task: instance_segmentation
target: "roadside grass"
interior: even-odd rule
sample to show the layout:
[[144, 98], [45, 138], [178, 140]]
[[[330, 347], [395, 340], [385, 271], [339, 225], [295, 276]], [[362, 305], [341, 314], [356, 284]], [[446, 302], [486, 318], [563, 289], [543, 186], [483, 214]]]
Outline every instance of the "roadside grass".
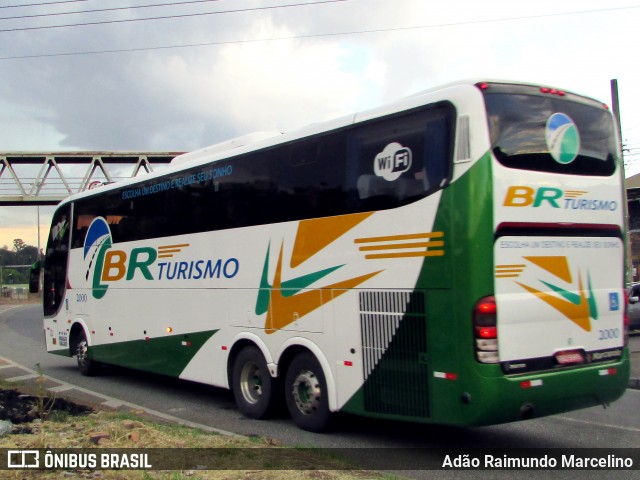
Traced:
[[17, 382], [9, 382], [1, 378], [0, 379], [0, 389], [12, 389], [19, 388], [20, 384]]
[[[135, 470], [68, 469], [51, 471], [7, 470], [0, 472], [2, 478], [9, 480], [45, 479], [52, 480], [86, 479], [101, 480], [162, 480], [279, 479], [290, 480], [299, 479], [332, 480], [390, 479], [397, 478], [378, 472], [355, 469], [345, 460], [332, 455], [318, 453], [305, 449], [280, 447], [275, 439], [254, 436], [250, 437], [231, 437], [174, 424], [160, 422], [146, 418], [143, 411], [121, 411], [117, 412], [100, 410], [86, 415], [72, 416], [65, 412], [49, 412], [44, 420], [36, 420], [27, 425], [32, 433], [18, 433], [0, 437], [0, 448], [15, 449], [92, 449], [98, 455], [101, 449], [132, 449], [133, 453], [145, 449], [184, 449], [188, 458], [188, 449], [216, 449], [216, 470], [147, 471]], [[257, 470], [238, 470], [236, 466], [248, 457], [252, 458], [251, 465], [261, 465]], [[273, 458], [274, 449], [284, 449], [284, 453]]]

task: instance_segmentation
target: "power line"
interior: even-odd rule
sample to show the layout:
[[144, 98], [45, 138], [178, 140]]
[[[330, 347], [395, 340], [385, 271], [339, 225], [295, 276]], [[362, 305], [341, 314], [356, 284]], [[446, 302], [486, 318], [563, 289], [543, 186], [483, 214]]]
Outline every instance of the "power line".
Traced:
[[27, 7], [52, 5], [57, 4], [76, 3], [90, 1], [88, 0], [62, 0], [58, 1], [41, 3], [23, 4], [19, 5], [12, 5], [0, 6], [0, 9], [15, 8]]
[[231, 13], [235, 13], [253, 11], [269, 10], [283, 8], [306, 6], [332, 3], [345, 2], [349, 0], [321, 0], [316, 2], [279, 5], [258, 7], [223, 11], [182, 14], [140, 18], [114, 20], [57, 25], [30, 27], [24, 27], [8, 29], [0, 29], [0, 33], [48, 29], [61, 28], [84, 26], [91, 26], [109, 24], [128, 23], [133, 22], [157, 20], [194, 17]]
[[68, 15], [92, 13], [99, 13], [147, 8], [188, 5], [189, 4], [194, 4], [216, 2], [222, 0], [192, 0], [176, 3], [176, 2], [142, 5], [138, 5], [126, 7], [116, 7], [100, 9], [94, 9], [65, 12], [60, 12], [37, 14], [6, 17], [0, 17], [0, 20], [9, 20], [24, 19], [48, 17]]
[[[99, 54], [124, 53], [199, 47], [277, 41], [304, 39], [343, 36], [417, 30], [489, 23], [494, 23], [573, 15], [577, 15], [635, 9], [639, 9], [640, 5], [633, 6], [604, 8], [599, 9], [525, 16], [457, 22], [429, 25], [361, 30], [341, 32], [333, 32], [313, 34], [238, 40], [221, 41], [144, 47], [68, 52], [38, 54], [0, 57], [0, 61], [5, 60], [27, 59], [72, 56], [79, 56]], [[308, 3], [303, 5], [313, 5]]]

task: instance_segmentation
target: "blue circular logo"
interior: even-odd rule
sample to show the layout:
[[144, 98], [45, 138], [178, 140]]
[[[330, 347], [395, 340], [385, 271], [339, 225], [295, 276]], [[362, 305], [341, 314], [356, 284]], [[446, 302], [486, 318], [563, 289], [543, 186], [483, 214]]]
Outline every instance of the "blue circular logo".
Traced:
[[569, 164], [575, 160], [580, 150], [580, 138], [577, 126], [569, 116], [563, 113], [554, 113], [547, 121], [545, 132], [546, 141], [549, 152], [555, 161], [561, 164]]
[[89, 280], [91, 271], [93, 268], [92, 289], [92, 294], [94, 298], [101, 299], [106, 293], [108, 286], [101, 283], [101, 276], [105, 253], [112, 245], [112, 239], [110, 229], [106, 220], [101, 217], [97, 217], [92, 222], [88, 229], [85, 239], [84, 246], [84, 254], [85, 262], [88, 262], [85, 278]]
[[111, 233], [108, 224], [105, 219], [101, 217], [96, 217], [89, 226], [85, 239], [84, 246], [84, 258], [86, 258], [92, 248], [96, 249], [104, 243], [108, 238], [110, 241]]

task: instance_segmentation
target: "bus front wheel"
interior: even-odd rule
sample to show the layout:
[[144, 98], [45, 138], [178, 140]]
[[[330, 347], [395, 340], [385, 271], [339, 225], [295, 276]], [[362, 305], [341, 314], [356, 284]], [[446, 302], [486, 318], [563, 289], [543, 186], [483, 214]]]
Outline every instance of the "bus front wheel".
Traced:
[[236, 404], [243, 415], [249, 418], [258, 419], [265, 418], [271, 414], [273, 409], [273, 404], [272, 400], [275, 380], [270, 375], [265, 359], [258, 348], [251, 346], [240, 351], [233, 364], [232, 387]]
[[98, 372], [99, 364], [91, 359], [87, 338], [84, 330], [80, 330], [76, 338], [75, 349], [75, 355], [76, 353], [78, 367], [81, 373], [86, 376], [93, 376]]
[[304, 352], [297, 355], [293, 360], [287, 371], [285, 387], [286, 402], [290, 414], [295, 423], [302, 429], [313, 432], [324, 432], [329, 426], [331, 415], [328, 404], [328, 398], [326, 381], [321, 367], [314, 355], [308, 352]]

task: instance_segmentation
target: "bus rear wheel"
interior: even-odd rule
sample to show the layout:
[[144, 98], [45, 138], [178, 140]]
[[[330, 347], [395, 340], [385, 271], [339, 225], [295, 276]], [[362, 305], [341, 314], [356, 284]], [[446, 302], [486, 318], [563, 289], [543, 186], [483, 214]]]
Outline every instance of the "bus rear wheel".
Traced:
[[295, 423], [302, 429], [313, 432], [322, 432], [328, 429], [331, 418], [328, 402], [327, 386], [323, 371], [318, 361], [314, 355], [308, 352], [304, 352], [297, 355], [293, 360], [287, 371], [285, 385], [286, 402], [290, 414]]
[[275, 381], [270, 374], [264, 357], [257, 347], [247, 347], [240, 351], [233, 364], [232, 385], [236, 405], [243, 415], [249, 418], [259, 419], [269, 417], [273, 410], [273, 393], [275, 389]]
[[77, 359], [78, 368], [82, 375], [89, 376], [95, 375], [99, 369], [99, 364], [92, 359], [89, 350], [87, 338], [84, 330], [80, 330], [76, 338], [75, 348], [75, 352]]

